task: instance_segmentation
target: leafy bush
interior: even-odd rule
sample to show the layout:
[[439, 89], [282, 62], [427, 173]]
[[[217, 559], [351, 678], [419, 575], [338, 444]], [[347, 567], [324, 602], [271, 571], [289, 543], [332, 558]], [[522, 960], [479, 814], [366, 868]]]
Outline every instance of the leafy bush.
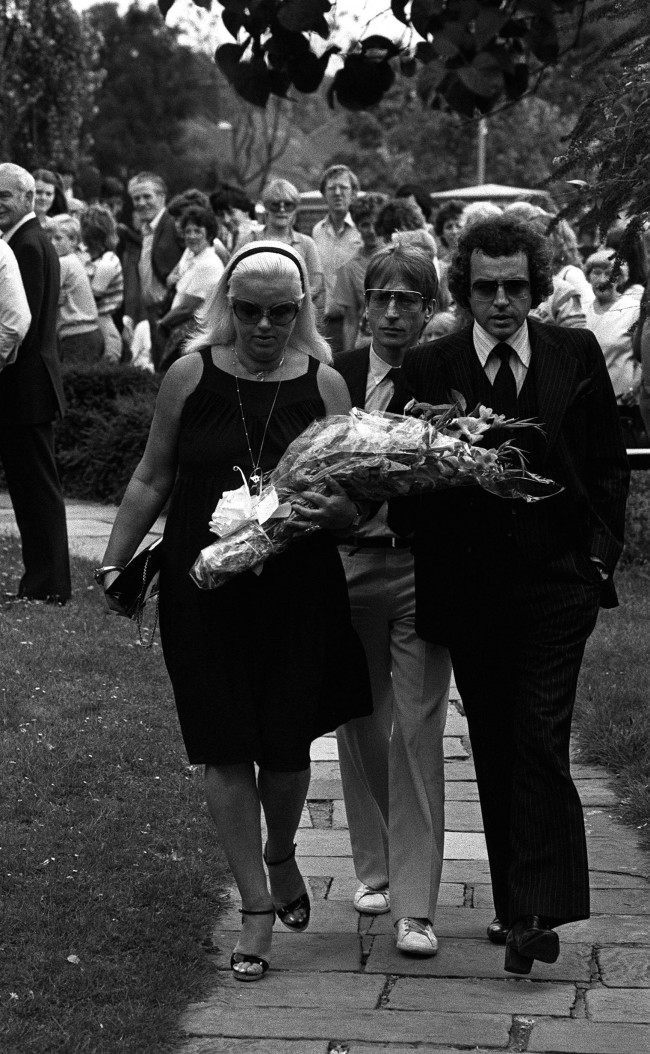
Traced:
[[622, 565], [650, 563], [650, 470], [640, 470], [632, 472], [630, 491], [626, 512], [625, 543], [622, 559]]
[[144, 449], [152, 417], [159, 380], [149, 373], [130, 366], [71, 366], [63, 371], [63, 378], [67, 407], [66, 415], [56, 428], [56, 451], [64, 493], [69, 497], [118, 503]]

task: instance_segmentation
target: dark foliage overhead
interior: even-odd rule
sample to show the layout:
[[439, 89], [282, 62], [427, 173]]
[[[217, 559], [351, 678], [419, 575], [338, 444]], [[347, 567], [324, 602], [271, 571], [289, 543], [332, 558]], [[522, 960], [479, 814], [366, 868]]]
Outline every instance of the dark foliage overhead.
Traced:
[[[392, 85], [398, 68], [404, 76], [414, 76], [426, 69], [424, 101], [434, 108], [446, 108], [466, 116], [488, 113], [501, 101], [519, 99], [528, 88], [531, 72], [556, 63], [582, 21], [586, 9], [597, 0], [411, 0], [391, 0], [396, 32], [409, 42], [399, 46], [383, 36], [369, 35], [353, 44], [333, 78], [329, 101], [355, 111], [378, 104]], [[326, 16], [335, 13], [335, 5], [327, 0], [214, 0], [213, 7], [221, 7], [224, 26], [238, 43], [220, 45], [215, 59], [237, 91], [247, 100], [263, 107], [271, 94], [285, 96], [292, 86], [303, 92], [315, 91], [325, 76], [330, 56], [339, 48], [318, 46], [318, 39], [326, 41], [331, 31]], [[175, 0], [157, 0], [164, 16], [171, 8]], [[212, 0], [192, 0], [198, 6], [209, 9]]]

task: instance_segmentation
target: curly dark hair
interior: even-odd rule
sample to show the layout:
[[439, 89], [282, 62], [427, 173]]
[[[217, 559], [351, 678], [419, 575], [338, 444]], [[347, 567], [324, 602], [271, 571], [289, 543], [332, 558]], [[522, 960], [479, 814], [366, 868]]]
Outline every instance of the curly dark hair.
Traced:
[[203, 208], [197, 205], [189, 205], [181, 215], [180, 222], [181, 231], [185, 231], [186, 226], [190, 223], [205, 230], [208, 242], [212, 242], [217, 234], [218, 227], [216, 217], [210, 208]]
[[410, 231], [423, 229], [425, 225], [421, 212], [416, 205], [404, 198], [392, 198], [379, 210], [375, 223], [375, 227], [378, 235], [388, 241], [395, 231]]
[[245, 213], [252, 219], [256, 218], [255, 205], [245, 192], [240, 187], [222, 181], [209, 195], [209, 202], [214, 212], [218, 215], [231, 209], [235, 208]]
[[444, 227], [447, 221], [460, 219], [465, 209], [465, 203], [455, 199], [445, 203], [437, 212], [434, 223], [434, 228], [435, 234], [441, 241], [443, 245], [448, 246], [443, 234]]
[[455, 302], [463, 308], [468, 309], [471, 290], [471, 256], [474, 251], [479, 251], [492, 258], [513, 255], [523, 251], [528, 261], [532, 308], [538, 305], [552, 293], [551, 253], [546, 239], [529, 226], [518, 223], [504, 215], [475, 223], [460, 233], [457, 251], [452, 260], [448, 274], [449, 290]]
[[207, 194], [195, 188], [190, 188], [174, 196], [167, 204], [167, 210], [175, 219], [179, 219], [187, 208], [191, 206], [197, 206], [203, 209], [210, 208], [210, 202]]
[[367, 193], [361, 197], [359, 197], [352, 202], [350, 208], [350, 214], [354, 223], [357, 224], [366, 219], [371, 219], [374, 221], [380, 208], [386, 203], [386, 196], [381, 193], [372, 193]]
[[85, 213], [81, 217], [81, 232], [82, 238], [92, 256], [99, 255], [115, 248], [117, 244], [117, 224], [111, 212], [105, 205], [99, 204], [89, 205]]

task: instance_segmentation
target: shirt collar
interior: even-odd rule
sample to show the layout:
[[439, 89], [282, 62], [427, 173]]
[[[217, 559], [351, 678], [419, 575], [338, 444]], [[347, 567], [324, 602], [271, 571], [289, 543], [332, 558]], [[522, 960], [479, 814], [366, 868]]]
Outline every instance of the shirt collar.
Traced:
[[8, 230], [4, 232], [2, 236], [7, 243], [16, 231], [31, 219], [37, 219], [35, 211], [31, 211], [24, 216], [12, 227]]
[[[495, 346], [501, 341], [486, 331], [478, 322], [474, 320], [473, 331], [473, 341], [475, 349], [482, 366], [485, 367], [490, 354]], [[527, 323], [525, 320], [518, 330], [505, 342], [511, 347], [522, 363], [526, 367], [530, 366], [531, 354], [531, 349]]]
[[[340, 236], [333, 226], [329, 213], [323, 220], [324, 225], [328, 227], [331, 232], [336, 236]], [[356, 229], [356, 227], [349, 212], [348, 212], [344, 218], [343, 223], [343, 227], [348, 227]]]
[[375, 384], [379, 384], [386, 376], [393, 367], [382, 359], [375, 351], [371, 343], [369, 354], [369, 372]]

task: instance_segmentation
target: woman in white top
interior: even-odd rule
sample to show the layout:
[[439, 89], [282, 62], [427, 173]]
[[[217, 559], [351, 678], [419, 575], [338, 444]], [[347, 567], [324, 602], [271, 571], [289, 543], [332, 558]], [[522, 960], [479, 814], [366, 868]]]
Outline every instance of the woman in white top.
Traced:
[[175, 285], [175, 293], [170, 309], [158, 323], [167, 339], [159, 368], [166, 369], [183, 353], [182, 346], [192, 330], [198, 312], [204, 304], [206, 298], [214, 289], [224, 271], [223, 264], [215, 252], [212, 244], [218, 225], [212, 210], [191, 205], [182, 215], [179, 225], [185, 240], [186, 249], [170, 279]]
[[[586, 325], [595, 335], [602, 349], [618, 405], [627, 447], [638, 445], [638, 437], [643, 430], [639, 406], [642, 372], [642, 367], [633, 347], [634, 330], [639, 321], [640, 303], [635, 296], [619, 292], [616, 286], [617, 278], [614, 269], [616, 254], [614, 250], [603, 249], [595, 253], [586, 261], [585, 268], [596, 297], [586, 310]], [[620, 270], [622, 278], [626, 280], [626, 265], [622, 263]]]
[[547, 234], [553, 251], [552, 265], [554, 276], [573, 287], [580, 297], [583, 311], [594, 300], [594, 292], [583, 270], [576, 235], [567, 221], [562, 219], [557, 222]]

